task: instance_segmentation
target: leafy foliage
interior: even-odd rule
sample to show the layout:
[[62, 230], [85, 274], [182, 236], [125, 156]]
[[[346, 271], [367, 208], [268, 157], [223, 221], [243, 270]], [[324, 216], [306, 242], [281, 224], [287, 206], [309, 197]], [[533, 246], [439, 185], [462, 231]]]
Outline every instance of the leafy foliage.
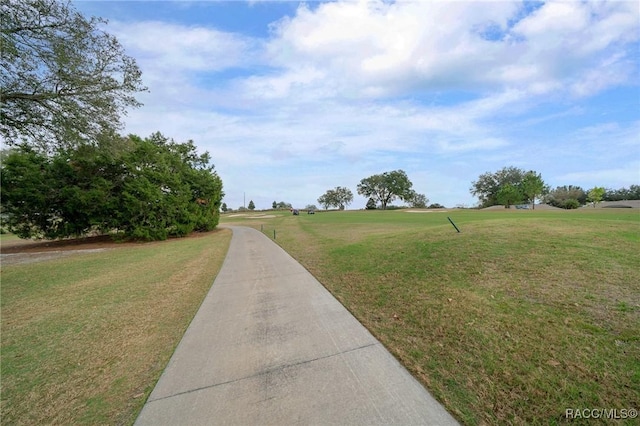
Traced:
[[375, 210], [377, 207], [376, 201], [372, 198], [369, 198], [366, 204], [366, 209], [369, 210]]
[[428, 202], [429, 202], [428, 198], [424, 194], [420, 194], [414, 191], [412, 191], [410, 196], [408, 200], [407, 200], [412, 208], [426, 208]]
[[335, 189], [329, 190], [324, 194], [317, 199], [318, 203], [322, 205], [326, 210], [330, 207], [336, 207], [343, 211], [353, 200], [353, 193], [347, 188], [338, 186]]
[[255, 205], [253, 201], [254, 200], [250, 200], [249, 204], [248, 205], [248, 209], [252, 211], [255, 210]]
[[519, 187], [511, 184], [504, 184], [499, 190], [496, 197], [497, 201], [505, 206], [505, 208], [509, 208], [510, 206], [521, 202], [523, 197], [522, 192]]
[[563, 205], [563, 208], [568, 209], [576, 209], [580, 207], [580, 203], [578, 200], [574, 199], [569, 199], [565, 201]]
[[501, 204], [498, 199], [498, 194], [501, 188], [506, 185], [519, 186], [526, 174], [524, 170], [510, 166], [502, 169], [494, 173], [487, 172], [479, 176], [478, 180], [473, 182], [470, 190], [471, 194], [478, 197], [482, 207], [486, 207]]
[[[546, 203], [556, 207], [569, 209], [572, 208], [576, 208], [586, 203], [586, 192], [581, 187], [572, 185], [559, 186], [550, 192], [543, 198]], [[573, 207], [574, 201], [578, 201], [578, 206]]]
[[408, 201], [416, 193], [411, 189], [413, 185], [403, 170], [402, 169], [371, 176], [361, 180], [357, 187], [358, 194], [373, 199], [375, 203], [380, 202], [381, 206], [384, 211], [387, 207], [388, 203], [398, 198], [404, 201]]
[[640, 185], [632, 185], [628, 188], [621, 188], [616, 190], [612, 189], [607, 189], [603, 197], [603, 201], [610, 201], [633, 200], [640, 200]]
[[279, 209], [284, 210], [293, 208], [291, 207], [293, 206], [289, 203], [282, 201], [281, 201], [277, 203], [276, 204], [274, 200], [274, 205], [276, 205], [272, 208], [277, 209]]
[[545, 184], [540, 174], [533, 171], [528, 171], [525, 175], [520, 185], [520, 189], [526, 200], [532, 204], [532, 208], [535, 209], [535, 200], [541, 197], [548, 192], [548, 188]]
[[594, 187], [587, 192], [587, 200], [591, 202], [592, 202], [594, 207], [602, 200], [606, 190], [602, 187]]
[[93, 143], [100, 134], [113, 133], [120, 127], [119, 117], [130, 107], [136, 107], [141, 104], [133, 97], [134, 93], [146, 90], [141, 81], [141, 73], [134, 59], [126, 55], [116, 38], [100, 29], [106, 21], [94, 17], [87, 19], [74, 9], [70, 2], [60, 2], [56, 0], [2, 0], [1, 9], [2, 65], [0, 69], [0, 86], [1, 110], [0, 132], [10, 146], [26, 140], [42, 149], [62, 148], [81, 143]]
[[548, 187], [544, 182], [540, 174], [534, 171], [525, 171], [515, 167], [510, 166], [502, 169], [494, 173], [487, 172], [479, 176], [478, 180], [473, 182], [470, 191], [473, 195], [478, 197], [482, 208], [500, 204], [507, 206], [521, 202], [529, 202], [535, 206], [535, 200], [540, 198], [548, 192]]
[[50, 239], [84, 235], [91, 232], [112, 233], [120, 237], [147, 240], [165, 239], [170, 236], [183, 236], [193, 231], [209, 231], [218, 224], [220, 201], [222, 197], [222, 182], [209, 164], [209, 154], [198, 155], [192, 141], [178, 144], [157, 133], [145, 139], [133, 135], [126, 138], [104, 140], [95, 145], [83, 145], [74, 149], [62, 150], [51, 156], [24, 145], [11, 151], [3, 163], [1, 178], [3, 202], [2, 207], [10, 229], [22, 238], [35, 237]]

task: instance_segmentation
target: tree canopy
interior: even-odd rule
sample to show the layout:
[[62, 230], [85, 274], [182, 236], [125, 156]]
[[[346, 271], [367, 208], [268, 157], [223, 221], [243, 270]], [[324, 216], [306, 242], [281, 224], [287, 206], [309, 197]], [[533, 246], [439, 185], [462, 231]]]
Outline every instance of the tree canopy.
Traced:
[[507, 206], [522, 202], [527, 202], [532, 203], [535, 207], [535, 200], [540, 198], [548, 192], [548, 187], [544, 182], [540, 174], [534, 171], [527, 171], [511, 166], [503, 168], [495, 173], [487, 172], [479, 176], [478, 180], [474, 181], [470, 190], [471, 194], [478, 197], [482, 208], [500, 204]]
[[501, 188], [508, 184], [518, 186], [524, 177], [525, 171], [515, 167], [510, 166], [502, 169], [494, 173], [486, 172], [479, 176], [478, 180], [474, 181], [470, 190], [471, 194], [478, 197], [482, 208], [500, 204], [498, 198], [498, 194]]
[[523, 195], [519, 188], [512, 184], [506, 184], [501, 186], [496, 195], [496, 201], [501, 204], [508, 208], [512, 205], [522, 202]]
[[388, 203], [397, 198], [408, 201], [415, 193], [412, 189], [413, 184], [408, 178], [406, 174], [402, 169], [371, 176], [361, 180], [357, 187], [358, 194], [372, 199], [376, 203], [380, 203], [383, 210], [387, 208]]
[[429, 199], [424, 194], [420, 194], [414, 191], [412, 191], [410, 196], [407, 200], [412, 208], [426, 208], [429, 201]]
[[2, 163], [0, 182], [2, 186], [2, 212], [11, 231], [24, 238], [37, 237], [50, 239], [85, 235], [92, 232], [113, 234], [116, 238], [151, 240], [165, 239], [170, 236], [183, 236], [193, 231], [209, 231], [218, 224], [220, 203], [223, 195], [221, 180], [210, 164], [209, 153], [198, 155], [192, 141], [177, 143], [158, 133], [144, 139], [134, 135], [124, 138], [101, 140], [93, 145], [85, 145], [48, 155], [25, 145], [12, 149]]
[[120, 127], [120, 117], [128, 108], [142, 105], [134, 98], [134, 93], [146, 90], [141, 81], [141, 73], [134, 59], [126, 55], [117, 39], [100, 28], [107, 21], [94, 17], [87, 19], [74, 9], [70, 2], [51, 0], [1, 0], [2, 21], [0, 27], [2, 55], [0, 71], [0, 132], [9, 146], [25, 141], [42, 149], [53, 150], [66, 147], [82, 142], [94, 143], [100, 134], [114, 134]]
[[291, 209], [292, 207], [292, 205], [291, 204], [287, 202], [281, 201], [277, 203], [274, 200], [273, 208], [276, 209]]
[[549, 191], [548, 187], [545, 184], [540, 174], [533, 171], [530, 171], [525, 174], [520, 184], [520, 189], [522, 193], [526, 200], [531, 203], [533, 209], [535, 209], [535, 200], [540, 198]]
[[604, 195], [606, 191], [604, 187], [594, 187], [587, 192], [587, 201], [592, 202], [594, 207], [601, 201], [602, 201]]
[[334, 189], [329, 190], [324, 194], [317, 199], [318, 203], [322, 205], [326, 210], [330, 207], [336, 207], [343, 211], [353, 200], [353, 193], [347, 188], [338, 186]]
[[640, 199], [640, 185], [632, 185], [628, 188], [612, 189], [607, 189], [603, 197], [603, 201], [636, 200]]

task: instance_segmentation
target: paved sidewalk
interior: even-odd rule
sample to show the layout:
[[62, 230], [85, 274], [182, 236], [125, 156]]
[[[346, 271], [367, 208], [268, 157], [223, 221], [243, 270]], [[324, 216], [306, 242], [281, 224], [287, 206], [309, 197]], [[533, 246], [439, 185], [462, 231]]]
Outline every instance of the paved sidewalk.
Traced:
[[444, 409], [334, 297], [305, 269], [265, 235], [254, 229], [234, 226], [230, 248], [220, 272], [137, 420], [135, 425], [329, 425], [453, 425], [458, 424]]

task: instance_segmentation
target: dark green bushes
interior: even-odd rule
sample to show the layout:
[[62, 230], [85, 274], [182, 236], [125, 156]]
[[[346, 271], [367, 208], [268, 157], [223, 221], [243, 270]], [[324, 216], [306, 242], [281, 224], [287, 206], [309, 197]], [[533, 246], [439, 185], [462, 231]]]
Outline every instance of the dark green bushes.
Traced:
[[208, 231], [218, 225], [220, 201], [223, 195], [221, 179], [209, 164], [209, 154], [198, 155], [193, 142], [177, 143], [157, 133], [145, 139], [132, 135], [126, 138], [116, 137], [90, 145], [86, 145], [48, 155], [24, 146], [13, 150], [3, 160], [1, 181], [2, 187], [2, 211], [9, 229], [23, 238], [34, 237], [50, 239], [85, 235], [89, 233], [109, 233], [118, 238], [152, 240], [160, 240], [172, 236], [184, 236], [193, 231]]
[[580, 204], [578, 200], [574, 199], [570, 199], [565, 201], [564, 202], [561, 206], [562, 208], [569, 209], [576, 209], [580, 207]]

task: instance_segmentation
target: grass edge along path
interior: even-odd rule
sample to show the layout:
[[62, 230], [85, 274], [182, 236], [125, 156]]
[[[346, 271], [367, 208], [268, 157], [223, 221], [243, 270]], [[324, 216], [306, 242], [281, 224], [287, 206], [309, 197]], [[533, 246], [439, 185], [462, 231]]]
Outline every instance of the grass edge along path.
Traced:
[[2, 390], [1, 411], [3, 424], [132, 424], [158, 379], [221, 268], [231, 237], [231, 230], [218, 229], [212, 232], [191, 237], [154, 243], [127, 245], [98, 253], [76, 255], [67, 258], [23, 265], [2, 266], [1, 304], [1, 324]]
[[[240, 218], [225, 221], [262, 228], [268, 236], [277, 228], [277, 242], [317, 277], [463, 424], [564, 424], [566, 409], [638, 410], [640, 403], [640, 275], [638, 253], [640, 249], [640, 216], [637, 211], [609, 211], [542, 212], [454, 211], [448, 213], [408, 214], [404, 212], [320, 212], [312, 216], [283, 216], [266, 220]], [[445, 219], [449, 213], [463, 231], [459, 235]], [[606, 419], [582, 419], [590, 424], [608, 423]]]

